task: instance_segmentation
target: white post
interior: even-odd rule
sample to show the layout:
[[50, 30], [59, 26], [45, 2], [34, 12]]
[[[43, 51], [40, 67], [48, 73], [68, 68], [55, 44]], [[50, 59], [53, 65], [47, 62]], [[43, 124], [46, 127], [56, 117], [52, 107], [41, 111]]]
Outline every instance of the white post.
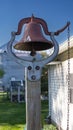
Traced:
[[40, 92], [40, 80], [35, 82], [34, 82], [27, 80], [26, 93], [26, 121], [27, 125], [26, 123], [26, 129], [29, 130], [41, 130], [41, 107]]
[[28, 71], [26, 67], [25, 72], [25, 85], [26, 87], [25, 91], [26, 97], [25, 95], [26, 99], [25, 98], [26, 102], [26, 130], [41, 130], [41, 101], [40, 97], [41, 91], [41, 83], [40, 79], [37, 81], [29, 81], [28, 77], [27, 76], [27, 71]]

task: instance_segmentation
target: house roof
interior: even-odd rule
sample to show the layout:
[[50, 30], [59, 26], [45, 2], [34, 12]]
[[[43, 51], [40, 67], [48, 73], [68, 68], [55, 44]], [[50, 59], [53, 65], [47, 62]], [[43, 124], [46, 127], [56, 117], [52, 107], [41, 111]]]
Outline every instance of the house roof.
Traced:
[[[7, 53], [7, 45], [8, 43], [5, 44], [0, 47], [0, 53], [2, 53], [6, 51]], [[16, 42], [18, 41], [14, 41], [13, 46]]]
[[[60, 54], [68, 50], [68, 40], [65, 41], [61, 44], [59, 46], [59, 54]], [[70, 48], [72, 48], [73, 46], [73, 36], [71, 36], [70, 39]]]
[[0, 53], [2, 53], [7, 50], [7, 44], [4, 44], [4, 45], [0, 47]]
[[[12, 51], [16, 54], [15, 55], [24, 59], [24, 57], [29, 59], [30, 52], [26, 53], [28, 52], [24, 51], [17, 50], [13, 48], [12, 47]], [[7, 44], [9, 43], [4, 44], [4, 45], [0, 47], [0, 53], [8, 52], [7, 51]], [[18, 42], [16, 41], [13, 43], [13, 45]], [[32, 58], [31, 56], [30, 58]]]
[[[4, 44], [4, 45], [0, 47], [0, 53], [4, 53], [6, 51], [7, 53], [7, 44], [9, 43]], [[17, 50], [13, 48], [12, 47], [13, 52], [17, 53], [19, 56], [19, 54], [21, 55], [25, 52], [23, 51]], [[18, 42], [16, 41], [13, 43], [13, 45]]]
[[[63, 61], [67, 60], [68, 58], [68, 40], [65, 41], [61, 44], [59, 44], [59, 52], [56, 58], [54, 58], [56, 59], [47, 65], [52, 65], [59, 64]], [[73, 36], [70, 37], [70, 43], [69, 41], [70, 46], [69, 44], [70, 48], [70, 52], [69, 50], [70, 54], [70, 58], [73, 58]]]

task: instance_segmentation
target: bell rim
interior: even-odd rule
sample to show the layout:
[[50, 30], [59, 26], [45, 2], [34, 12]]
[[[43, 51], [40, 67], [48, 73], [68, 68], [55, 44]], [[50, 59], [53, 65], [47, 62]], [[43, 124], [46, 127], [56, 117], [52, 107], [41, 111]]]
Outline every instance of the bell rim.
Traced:
[[[14, 45], [14, 49], [18, 50], [22, 51], [20, 50], [25, 51], [32, 51], [32, 48], [34, 48], [36, 52], [37, 51], [41, 51], [46, 50], [53, 48], [54, 45], [53, 44], [51, 41], [47, 42], [39, 41], [40, 42], [36, 41], [28, 41], [30, 42], [27, 41], [25, 42], [20, 43], [22, 42], [18, 42], [18, 43]], [[33, 43], [35, 43], [34, 47], [33, 45]], [[44, 43], [43, 45], [41, 44]], [[28, 48], [28, 46], [29, 46], [29, 47]], [[38, 48], [38, 46], [39, 46], [39, 47]]]

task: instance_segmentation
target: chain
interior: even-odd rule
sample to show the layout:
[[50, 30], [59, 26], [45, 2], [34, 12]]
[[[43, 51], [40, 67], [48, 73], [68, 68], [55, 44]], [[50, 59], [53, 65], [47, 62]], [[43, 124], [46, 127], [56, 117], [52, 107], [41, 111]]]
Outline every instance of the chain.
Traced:
[[67, 108], [67, 130], [69, 130], [69, 110], [70, 98], [70, 27], [68, 25], [68, 94], [67, 103], [68, 101]]

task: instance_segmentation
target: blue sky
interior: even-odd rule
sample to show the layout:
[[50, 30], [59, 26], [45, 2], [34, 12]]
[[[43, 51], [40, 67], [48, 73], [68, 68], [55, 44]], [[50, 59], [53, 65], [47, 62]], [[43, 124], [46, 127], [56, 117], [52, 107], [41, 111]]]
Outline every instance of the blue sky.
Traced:
[[[38, 17], [43, 19], [47, 22], [48, 28], [51, 31], [55, 31], [63, 27], [67, 22], [68, 21], [72, 22], [71, 23], [70, 28], [70, 34], [73, 35], [73, 0], [0, 0], [0, 46], [1, 46], [9, 41], [11, 36], [11, 32], [13, 31], [17, 31], [18, 23], [22, 18], [30, 17], [32, 14], [33, 13], [35, 17]], [[66, 31], [62, 33], [57, 37], [56, 37], [59, 43], [60, 43], [67, 39], [67, 29]]]

